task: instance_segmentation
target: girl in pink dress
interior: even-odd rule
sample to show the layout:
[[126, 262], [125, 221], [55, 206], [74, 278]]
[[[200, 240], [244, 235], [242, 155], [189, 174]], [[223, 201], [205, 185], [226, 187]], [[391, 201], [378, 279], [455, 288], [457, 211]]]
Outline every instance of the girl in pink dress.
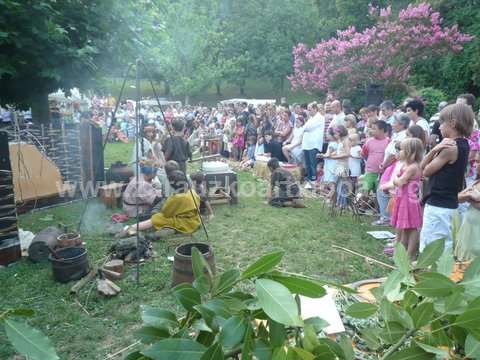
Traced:
[[233, 160], [238, 161], [240, 162], [244, 147], [244, 127], [241, 120], [237, 118], [236, 123], [236, 125], [232, 142], [233, 148], [232, 152], [232, 156]]
[[422, 140], [415, 138], [407, 138], [401, 142], [400, 148], [399, 159], [401, 163], [398, 173], [393, 175], [390, 183], [385, 185], [395, 189], [394, 200], [391, 219], [391, 224], [396, 230], [396, 240], [401, 242], [405, 247], [412, 261], [416, 259], [419, 243], [419, 232], [422, 226], [422, 210], [420, 202], [420, 185], [422, 172], [420, 165], [424, 151]]

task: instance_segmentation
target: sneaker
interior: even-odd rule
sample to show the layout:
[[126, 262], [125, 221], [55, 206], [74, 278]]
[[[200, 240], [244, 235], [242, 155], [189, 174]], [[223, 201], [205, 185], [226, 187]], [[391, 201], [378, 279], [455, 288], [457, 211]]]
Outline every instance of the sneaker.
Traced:
[[393, 256], [395, 250], [394, 247], [390, 247], [388, 246], [384, 248], [384, 254], [388, 256]]
[[308, 182], [305, 183], [304, 189], [308, 190], [312, 190], [313, 188], [312, 184], [308, 181]]
[[381, 219], [381, 218], [371, 223], [372, 226], [388, 226], [390, 225], [390, 221], [386, 219]]

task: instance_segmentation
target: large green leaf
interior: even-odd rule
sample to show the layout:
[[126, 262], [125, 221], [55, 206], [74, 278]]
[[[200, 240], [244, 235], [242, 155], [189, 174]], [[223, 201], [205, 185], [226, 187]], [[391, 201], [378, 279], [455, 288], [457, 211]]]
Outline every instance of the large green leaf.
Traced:
[[337, 359], [335, 354], [329, 346], [325, 344], [321, 344], [316, 347], [313, 353], [316, 355], [315, 359], [329, 360], [333, 360]]
[[226, 302], [222, 299], [216, 298], [214, 298], [201, 305], [208, 309], [212, 311], [217, 315], [226, 319], [232, 315], [232, 313], [228, 307]]
[[454, 324], [468, 330], [480, 330], [480, 309], [474, 309], [472, 310], [468, 310], [456, 318]]
[[345, 360], [353, 360], [355, 359], [355, 355], [352, 344], [352, 340], [345, 336], [342, 336], [340, 340], [339, 345], [343, 351], [344, 357]]
[[136, 352], [131, 353], [122, 360], [150, 360], [150, 359], [146, 357], [139, 351], [134, 351]]
[[277, 272], [272, 274], [269, 274], [269, 278], [282, 284], [288, 288], [293, 294], [297, 294], [312, 298], [318, 298], [322, 297], [326, 295], [326, 291], [322, 284], [314, 280], [302, 277], [288, 276]]
[[141, 353], [154, 360], [162, 360], [166, 359], [171, 360], [200, 360], [206, 349], [202, 344], [190, 339], [171, 338], [158, 341], [153, 345], [143, 351]]
[[426, 325], [432, 320], [434, 313], [434, 308], [433, 304], [429, 302], [426, 302], [419, 305], [413, 310], [412, 315], [413, 322], [416, 329], [420, 329], [422, 327]]
[[385, 323], [385, 327], [383, 330], [379, 335], [379, 336], [383, 343], [388, 344], [388, 345], [393, 344], [399, 341], [402, 337], [405, 334], [406, 330], [403, 326], [403, 325], [397, 322], [387, 322]]
[[206, 352], [202, 355], [201, 360], [224, 360], [224, 354], [223, 349], [221, 345], [217, 343], [215, 343], [205, 351]]
[[361, 336], [362, 338], [365, 342], [368, 348], [372, 350], [377, 350], [381, 345], [380, 341], [379, 340], [379, 336], [382, 330], [383, 329], [377, 328], [366, 328], [361, 331]]
[[297, 305], [290, 291], [283, 285], [270, 279], [258, 279], [255, 284], [256, 286], [256, 294], [259, 300], [259, 304], [267, 315], [272, 319], [282, 324], [289, 326], [302, 326], [303, 322], [299, 316]]
[[416, 267], [419, 268], [425, 268], [430, 266], [436, 263], [441, 256], [444, 250], [445, 244], [445, 239], [440, 239], [428, 244], [418, 257]]
[[320, 345], [319, 340], [316, 333], [314, 329], [311, 325], [305, 325], [304, 330], [304, 334], [303, 345], [304, 349], [312, 353], [314, 349], [319, 345]]
[[157, 327], [150, 326], [146, 326], [141, 328], [134, 333], [135, 337], [142, 341], [142, 343], [147, 344], [151, 344], [159, 340], [170, 337], [170, 335], [169, 331], [165, 329], [161, 329]]
[[271, 360], [272, 356], [272, 348], [265, 343], [265, 342], [261, 340], [257, 340], [256, 339], [254, 348], [255, 348], [254, 352], [254, 356], [259, 360]]
[[465, 293], [471, 298], [476, 298], [480, 296], [480, 257], [478, 257], [470, 264], [465, 272], [464, 277], [461, 283], [465, 288]]
[[49, 339], [41, 332], [25, 323], [9, 319], [4, 319], [4, 326], [8, 338], [16, 350], [23, 355], [24, 355], [33, 360], [54, 360], [59, 358]]
[[376, 305], [368, 303], [359, 302], [353, 304], [347, 308], [346, 313], [348, 315], [355, 318], [367, 318], [373, 315], [379, 309]]
[[223, 346], [227, 348], [232, 348], [241, 343], [244, 337], [246, 329], [247, 329], [247, 325], [244, 319], [238, 316], [233, 316], [228, 319], [223, 325], [220, 334], [220, 340]]
[[235, 269], [230, 269], [221, 274], [215, 287], [215, 293], [217, 294], [221, 294], [221, 293], [230, 291], [235, 283], [236, 283], [240, 276], [239, 270]]
[[398, 296], [399, 292], [400, 294], [401, 283], [405, 276], [403, 273], [397, 270], [393, 270], [389, 275], [383, 286], [384, 295], [391, 301]]
[[426, 273], [421, 275], [420, 276], [420, 280], [414, 288], [417, 293], [421, 295], [434, 298], [447, 296], [452, 293], [452, 292], [455, 287], [455, 283], [447, 277], [443, 275], [436, 273]]
[[188, 311], [192, 311], [194, 306], [201, 304], [201, 295], [193, 286], [189, 284], [184, 283], [176, 286], [173, 290], [175, 296], [182, 306]]
[[443, 252], [441, 256], [437, 262], [437, 272], [448, 277], [450, 276], [453, 270], [454, 265], [455, 261], [451, 250], [447, 250]]
[[344, 355], [343, 351], [341, 347], [337, 342], [332, 340], [328, 338], [320, 338], [319, 341], [320, 345], [325, 345], [329, 347], [330, 349], [338, 358], [343, 359], [344, 359]]
[[210, 280], [208, 276], [204, 274], [199, 275], [201, 276], [196, 277], [192, 284], [195, 289], [202, 295], [205, 295], [209, 293], [211, 288], [211, 284]]
[[245, 334], [241, 352], [242, 356], [242, 360], [251, 360], [253, 356], [254, 346], [255, 348], [254, 337], [254, 332], [253, 328], [251, 324], [247, 324], [247, 328]]
[[405, 276], [409, 274], [411, 270], [411, 266], [410, 259], [408, 255], [404, 246], [399, 242], [395, 245], [395, 250], [393, 258], [396, 265], [399, 271]]
[[270, 344], [274, 347], [279, 347], [283, 346], [287, 337], [287, 333], [284, 325], [272, 320], [269, 320], [268, 322], [270, 338]]
[[272, 358], [272, 360], [287, 360], [287, 352], [285, 348], [283, 347], [278, 347], [273, 349]]
[[289, 352], [292, 351], [302, 360], [313, 360], [315, 359], [315, 355], [309, 352], [304, 349], [297, 347], [292, 347], [294, 348], [289, 348]]
[[317, 333], [321, 332], [323, 329], [329, 326], [329, 323], [323, 319], [322, 319], [318, 317], [312, 317], [304, 320], [305, 325], [311, 325], [315, 331]]
[[196, 279], [207, 272], [211, 280], [213, 277], [212, 271], [210, 267], [210, 266], [202, 253], [196, 247], [192, 247], [192, 269]]
[[203, 319], [196, 319], [192, 324], [192, 328], [200, 332], [200, 331], [209, 332], [213, 332], [213, 330], [207, 325], [205, 320]]
[[416, 344], [425, 351], [429, 353], [433, 354], [437, 356], [437, 358], [444, 359], [449, 359], [449, 354], [448, 350], [433, 346], [417, 341], [415, 341]]
[[265, 255], [259, 259], [251, 265], [243, 272], [242, 277], [244, 279], [248, 279], [268, 272], [272, 270], [276, 265], [280, 263], [284, 255], [284, 251], [278, 251], [273, 253]]
[[215, 312], [208, 308], [203, 305], [195, 305], [193, 308], [200, 314], [210, 328], [214, 328], [213, 321], [215, 316]]
[[414, 328], [414, 324], [412, 319], [408, 312], [404, 309], [393, 304], [385, 299], [383, 299], [380, 304], [380, 313], [382, 317], [383, 317], [385, 321], [397, 322], [403, 325], [405, 328], [410, 329]]
[[427, 352], [425, 351], [421, 348], [417, 346], [411, 346], [411, 347], [395, 352], [386, 359], [387, 360], [430, 360], [435, 359], [435, 355]]
[[159, 309], [146, 305], [141, 305], [141, 315], [143, 322], [147, 325], [163, 329], [172, 329], [178, 326], [178, 322], [176, 316], [173, 312], [167, 310]]
[[480, 359], [480, 342], [476, 338], [469, 334], [466, 339], [465, 344], [465, 354], [467, 358], [476, 359]]
[[464, 276], [464, 280], [467, 281], [472, 280], [480, 276], [480, 257], [477, 257], [468, 267], [465, 272]]

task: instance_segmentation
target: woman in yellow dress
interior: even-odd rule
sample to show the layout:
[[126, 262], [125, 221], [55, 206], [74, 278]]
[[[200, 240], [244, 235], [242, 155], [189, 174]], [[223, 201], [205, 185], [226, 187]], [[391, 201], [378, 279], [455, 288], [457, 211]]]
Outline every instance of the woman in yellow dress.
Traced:
[[[198, 211], [200, 204], [200, 197], [194, 190], [190, 190], [187, 178], [182, 171], [176, 170], [169, 174], [170, 185], [173, 189], [173, 193], [164, 203], [159, 213], [153, 214], [150, 220], [143, 221], [138, 224], [138, 229], [141, 231], [154, 227], [157, 231], [165, 228], [169, 228], [181, 233], [190, 234], [197, 230], [201, 224], [200, 215]], [[126, 235], [130, 236], [135, 234], [137, 228], [137, 224], [133, 224], [125, 229], [118, 237], [122, 237]]]

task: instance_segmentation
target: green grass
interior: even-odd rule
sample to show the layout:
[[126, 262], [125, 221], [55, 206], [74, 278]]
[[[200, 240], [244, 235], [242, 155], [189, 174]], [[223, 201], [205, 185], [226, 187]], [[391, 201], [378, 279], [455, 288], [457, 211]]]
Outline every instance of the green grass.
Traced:
[[[50, 263], [34, 264], [26, 260], [8, 268], [0, 270], [0, 282], [1, 286], [0, 309], [19, 307], [33, 308], [37, 314], [28, 322], [43, 331], [49, 336], [62, 359], [104, 359], [108, 353], [112, 353], [134, 342], [133, 331], [140, 326], [139, 305], [144, 304], [163, 306], [179, 312], [170, 290], [171, 264], [166, 258], [169, 252], [165, 243], [158, 242], [154, 244], [158, 256], [146, 262], [141, 268], [140, 287], [134, 282], [134, 267], [128, 268], [126, 277], [117, 283], [123, 290], [117, 297], [106, 300], [97, 297], [92, 286], [87, 286], [76, 296], [69, 295], [71, 285], [53, 282]], [[272, 208], [263, 204], [263, 195], [258, 195], [240, 198], [238, 206], [216, 206], [215, 217], [208, 225], [209, 241], [214, 250], [217, 269], [239, 268], [243, 269], [261, 255], [282, 248], [286, 253], [281, 265], [281, 269], [345, 283], [385, 275], [385, 269], [366, 263], [363, 259], [340, 252], [332, 248], [333, 244], [344, 246], [388, 262], [382, 254], [383, 244], [365, 233], [371, 227], [363, 221], [355, 221], [349, 214], [332, 218], [319, 200], [306, 199], [307, 209]], [[102, 232], [110, 220], [111, 210], [107, 210], [94, 199], [90, 204], [82, 234], [92, 263], [104, 257], [111, 243], [111, 238]], [[20, 216], [20, 227], [36, 232], [47, 226], [61, 223], [75, 225], [83, 208], [84, 203], [76, 203], [43, 211], [39, 211]], [[255, 178], [248, 172], [241, 172], [238, 177], [241, 185], [255, 185], [260, 190], [265, 190], [265, 183]], [[0, 329], [0, 359], [7, 359], [13, 355], [13, 348], [6, 343], [5, 333]], [[108, 145], [106, 150], [115, 153], [116, 148], [124, 148], [121, 144]], [[194, 236], [197, 240], [206, 241], [204, 232], [200, 231]], [[84, 312], [75, 300], [81, 303], [91, 315]]]
[[107, 143], [104, 154], [104, 167], [109, 168], [111, 164], [117, 161], [121, 161], [128, 164], [130, 162], [131, 156], [134, 146], [134, 141], [130, 140], [128, 144], [120, 142], [112, 143]]

